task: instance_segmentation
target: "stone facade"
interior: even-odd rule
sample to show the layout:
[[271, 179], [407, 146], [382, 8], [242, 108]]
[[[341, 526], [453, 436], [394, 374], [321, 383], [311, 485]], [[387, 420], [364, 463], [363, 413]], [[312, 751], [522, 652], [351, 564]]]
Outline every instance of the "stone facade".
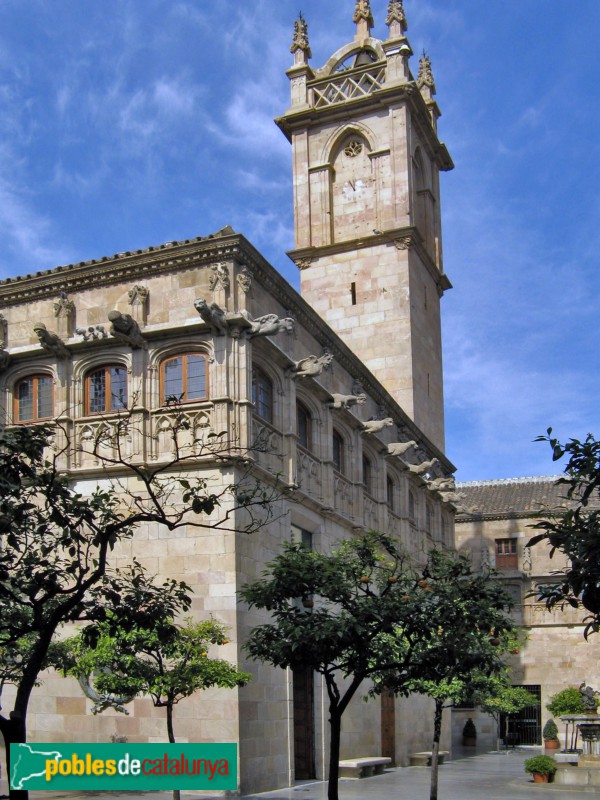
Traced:
[[[86, 446], [119, 412], [96, 402], [99, 388], [112, 380], [110, 395], [132, 410], [132, 433], [123, 444], [128, 456], [150, 466], [171, 457], [173, 413], [165, 404], [166, 363], [203, 365], [202, 391], [181, 405], [194, 439], [227, 431], [229, 441], [251, 458], [253, 475], [271, 486], [289, 491], [279, 502], [276, 519], [252, 537], [236, 533], [242, 522], [233, 514], [228, 530], [181, 529], [173, 534], [157, 525], [146, 525], [117, 554], [117, 564], [138, 557], [151, 572], [191, 584], [194, 617], [213, 615], [231, 628], [223, 655], [253, 673], [253, 683], [238, 690], [200, 692], [176, 708], [176, 732], [181, 740], [238, 742], [242, 793], [290, 785], [294, 778], [294, 675], [245, 660], [242, 647], [250, 629], [266, 617], [237, 603], [236, 592], [244, 583], [256, 579], [290, 536], [307, 536], [314, 548], [327, 551], [335, 542], [372, 528], [394, 534], [418, 563], [432, 546], [453, 547], [455, 498], [440, 486], [455, 469], [444, 455], [439, 297], [450, 284], [442, 271], [438, 173], [452, 164], [436, 133], [437, 110], [428, 85], [419, 87], [409, 71], [406, 23], [390, 14], [390, 38], [383, 43], [369, 37], [369, 18], [358, 18], [356, 39], [335, 54], [322, 71], [311, 73], [306, 25], [297, 23], [293, 46], [292, 107], [278, 122], [293, 141], [297, 246], [291, 256], [304, 268], [301, 298], [242, 236], [227, 227], [207, 237], [168, 243], [5, 281], [0, 284], [0, 405], [3, 425], [57, 418], [68, 442], [62, 466], [83, 493], [108, 475]], [[130, 717], [109, 712], [94, 718], [76, 683], [50, 674], [33, 698], [28, 728], [32, 740], [108, 740], [115, 734], [133, 741], [165, 740], [164, 716], [145, 697], [134, 700]], [[381, 704], [357, 698], [344, 715], [342, 757], [380, 755], [383, 748]], [[394, 723], [396, 762], [407, 765], [410, 751], [429, 749], [432, 731], [428, 700], [413, 698], [399, 701]], [[323, 685], [312, 681], [312, 774], [326, 775], [327, 710]], [[218, 489], [239, 482], [241, 466], [205, 456], [188, 469]], [[342, 74], [349, 80], [334, 103], [330, 92], [340, 87], [336, 64], [366, 54], [369, 66], [358, 63]]]
[[[544, 512], [559, 511], [568, 506], [564, 487], [556, 483], [558, 476], [461, 483], [456, 485], [464, 511], [456, 519], [456, 546], [459, 552], [470, 554], [476, 570], [486, 563], [496, 568], [514, 602], [513, 616], [518, 625], [523, 626], [526, 642], [521, 652], [512, 656], [510, 665], [513, 684], [539, 687], [541, 708], [541, 727], [550, 716], [545, 707], [551, 696], [562, 689], [585, 682], [594, 686], [600, 685], [600, 673], [592, 640], [587, 643], [583, 637], [585, 609], [577, 610], [567, 606], [548, 611], [543, 603], [537, 602], [534, 594], [536, 586], [556, 580], [553, 574], [564, 567], [566, 559], [558, 552], [550, 559], [549, 548], [542, 542], [529, 549], [526, 542], [536, 533], [532, 527]], [[460, 743], [462, 727], [467, 716], [475, 717], [481, 744], [495, 746], [495, 724], [472, 710], [455, 710], [453, 730], [454, 744]]]

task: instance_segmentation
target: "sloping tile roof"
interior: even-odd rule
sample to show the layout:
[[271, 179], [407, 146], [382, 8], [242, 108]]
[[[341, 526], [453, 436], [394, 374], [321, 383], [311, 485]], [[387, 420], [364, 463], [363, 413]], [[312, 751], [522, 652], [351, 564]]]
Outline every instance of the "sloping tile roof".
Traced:
[[569, 502], [566, 498], [567, 486], [556, 483], [561, 475], [466, 482], [456, 484], [457, 492], [465, 496], [461, 503], [465, 508], [473, 509], [473, 513], [458, 515], [456, 521], [465, 521], [480, 518], [529, 517], [544, 509], [557, 509], [568, 506]]

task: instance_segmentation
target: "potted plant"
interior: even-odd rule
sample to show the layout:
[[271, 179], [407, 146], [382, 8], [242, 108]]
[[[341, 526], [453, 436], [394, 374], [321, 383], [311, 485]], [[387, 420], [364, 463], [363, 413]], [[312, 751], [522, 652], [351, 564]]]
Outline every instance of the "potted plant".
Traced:
[[532, 774], [534, 782], [539, 783], [547, 783], [552, 781], [557, 768], [554, 758], [544, 755], [540, 755], [524, 760], [524, 768], [527, 773]]
[[475, 725], [472, 718], [468, 718], [463, 728], [463, 746], [476, 746], [477, 740], [477, 733]]
[[553, 719], [548, 719], [544, 726], [542, 734], [544, 741], [544, 745], [546, 749], [558, 749], [560, 745], [558, 737], [558, 729]]

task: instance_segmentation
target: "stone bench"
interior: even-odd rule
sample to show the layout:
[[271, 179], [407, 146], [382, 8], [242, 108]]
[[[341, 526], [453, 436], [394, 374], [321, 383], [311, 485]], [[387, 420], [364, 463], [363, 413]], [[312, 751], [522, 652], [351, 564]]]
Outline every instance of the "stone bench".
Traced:
[[339, 762], [339, 778], [363, 778], [375, 775], [383, 774], [385, 767], [391, 764], [391, 758], [387, 757], [367, 757], [344, 760]]
[[[410, 766], [431, 766], [431, 761], [432, 755], [431, 751], [425, 751], [411, 754], [409, 762]], [[449, 751], [439, 751], [438, 756], [438, 765], [443, 765], [445, 757], [449, 755]]]

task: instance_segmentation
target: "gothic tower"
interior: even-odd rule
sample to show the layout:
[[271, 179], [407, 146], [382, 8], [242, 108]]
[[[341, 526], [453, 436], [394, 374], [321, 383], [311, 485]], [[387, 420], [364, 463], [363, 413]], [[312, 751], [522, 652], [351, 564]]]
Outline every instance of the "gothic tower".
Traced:
[[293, 44], [294, 64], [287, 73], [291, 82], [291, 107], [276, 121], [293, 146], [295, 249], [289, 254], [301, 270], [301, 290], [304, 297], [347, 343], [427, 435], [443, 451], [444, 441], [440, 297], [451, 286], [442, 265], [439, 171], [453, 169], [452, 159], [437, 135], [438, 108], [429, 58], [424, 53], [416, 81], [408, 65], [412, 51], [406, 35], [407, 24], [402, 0], [390, 0], [386, 22], [390, 34], [384, 42], [371, 36], [373, 21], [369, 0], [357, 0], [354, 16], [357, 31], [353, 41], [339, 49], [320, 69], [313, 71], [308, 62], [311, 56], [305, 19], [296, 20]]

